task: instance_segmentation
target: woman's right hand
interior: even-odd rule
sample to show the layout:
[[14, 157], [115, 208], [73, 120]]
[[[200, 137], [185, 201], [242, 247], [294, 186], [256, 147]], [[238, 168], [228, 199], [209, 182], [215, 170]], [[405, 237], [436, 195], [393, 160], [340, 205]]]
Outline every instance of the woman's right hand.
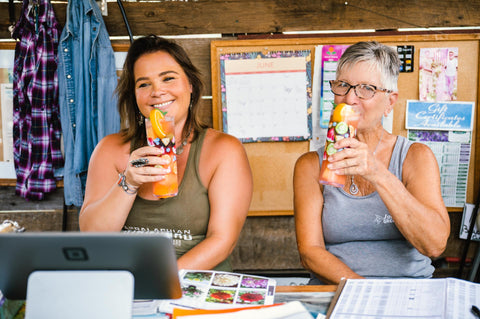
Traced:
[[165, 168], [162, 166], [170, 164], [170, 156], [162, 156], [162, 151], [158, 148], [150, 146], [146, 146], [135, 150], [130, 154], [127, 166], [124, 172], [126, 183], [137, 189], [143, 184], [162, 180], [170, 172], [170, 168]]

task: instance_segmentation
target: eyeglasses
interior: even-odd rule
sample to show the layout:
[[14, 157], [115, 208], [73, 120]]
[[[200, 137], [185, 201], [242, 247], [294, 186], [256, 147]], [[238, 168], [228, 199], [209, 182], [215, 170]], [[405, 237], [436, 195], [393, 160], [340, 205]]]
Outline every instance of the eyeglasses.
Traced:
[[333, 93], [338, 96], [343, 96], [347, 95], [349, 91], [353, 88], [355, 93], [358, 98], [366, 100], [372, 98], [378, 90], [379, 91], [389, 93], [393, 92], [392, 90], [381, 88], [373, 85], [367, 84], [363, 84], [351, 85], [346, 82], [334, 80], [329, 81]]

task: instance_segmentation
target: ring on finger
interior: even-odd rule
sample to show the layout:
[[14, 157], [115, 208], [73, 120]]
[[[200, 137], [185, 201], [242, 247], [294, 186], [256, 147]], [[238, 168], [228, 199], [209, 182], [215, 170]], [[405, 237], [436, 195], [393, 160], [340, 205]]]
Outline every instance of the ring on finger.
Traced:
[[149, 161], [148, 160], [147, 158], [140, 158], [130, 161], [130, 163], [132, 166], [137, 168], [140, 167], [147, 165]]

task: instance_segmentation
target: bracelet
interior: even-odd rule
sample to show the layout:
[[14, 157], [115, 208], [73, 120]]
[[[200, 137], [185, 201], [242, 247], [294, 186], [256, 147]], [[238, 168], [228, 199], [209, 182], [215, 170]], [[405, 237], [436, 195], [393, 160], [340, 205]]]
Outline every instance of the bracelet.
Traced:
[[125, 192], [126, 193], [132, 195], [136, 194], [139, 188], [133, 189], [133, 187], [126, 182], [126, 178], [123, 172], [121, 173], [119, 173], [119, 181], [118, 179], [117, 185], [121, 187]]

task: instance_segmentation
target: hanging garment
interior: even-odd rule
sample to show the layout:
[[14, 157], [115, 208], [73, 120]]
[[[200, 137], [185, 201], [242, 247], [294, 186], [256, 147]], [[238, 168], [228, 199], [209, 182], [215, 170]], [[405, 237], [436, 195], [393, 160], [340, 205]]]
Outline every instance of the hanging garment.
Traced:
[[59, 99], [65, 154], [64, 179], [64, 187], [65, 203], [69, 205], [82, 206], [83, 200], [89, 159], [97, 143], [105, 136], [120, 131], [120, 119], [117, 107], [117, 97], [114, 91], [118, 82], [113, 51], [109, 38], [99, 7], [94, 0], [77, 0], [68, 2], [66, 24], [60, 37], [58, 54]]
[[60, 143], [61, 137], [61, 130], [58, 101], [58, 85], [56, 55], [60, 30], [54, 14], [53, 8], [48, 0], [24, 0], [20, 18], [15, 27], [12, 37], [18, 41], [15, 48], [15, 60], [13, 74], [13, 119], [14, 161], [17, 180], [16, 185], [16, 194], [28, 199], [37, 200], [42, 200], [45, 194], [56, 189], [55, 169], [63, 167], [63, 160]]

